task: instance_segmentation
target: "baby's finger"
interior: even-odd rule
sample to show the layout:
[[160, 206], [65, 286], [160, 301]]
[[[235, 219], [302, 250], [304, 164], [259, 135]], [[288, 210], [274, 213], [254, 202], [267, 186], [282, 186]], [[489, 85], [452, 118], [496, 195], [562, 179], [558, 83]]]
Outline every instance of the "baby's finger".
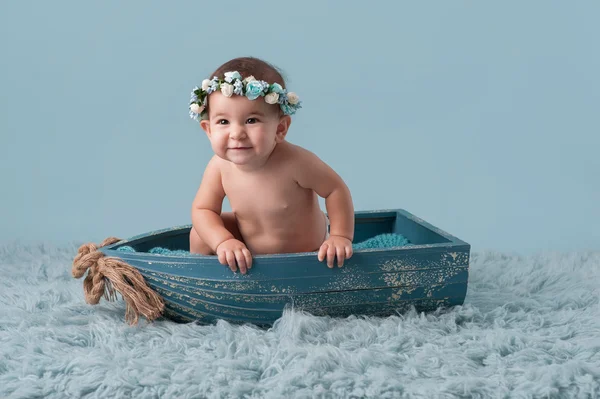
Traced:
[[346, 259], [350, 259], [352, 257], [353, 253], [353, 251], [352, 246], [347, 246], [345, 247]]
[[333, 268], [334, 267], [335, 255], [335, 247], [330, 245], [327, 251], [327, 264], [329, 268]]
[[228, 264], [230, 269], [234, 272], [237, 270], [236, 264], [235, 257], [234, 253], [232, 251], [228, 251], [226, 252], [227, 262]]
[[246, 274], [247, 269], [246, 260], [242, 250], [236, 250], [235, 253], [235, 258], [239, 267], [239, 269], [242, 274]]
[[321, 263], [324, 260], [327, 252], [328, 246], [328, 244], [322, 244], [322, 245], [320, 248], [318, 255], [318, 259]]
[[246, 260], [246, 264], [248, 269], [251, 269], [252, 267], [252, 256], [249, 250], [245, 248], [242, 251]]
[[227, 265], [226, 252], [221, 252], [218, 255], [219, 264], [220, 262], [223, 265]]
[[345, 256], [345, 249], [342, 247], [338, 247], [336, 250], [337, 261], [338, 267], [342, 267], [344, 262]]

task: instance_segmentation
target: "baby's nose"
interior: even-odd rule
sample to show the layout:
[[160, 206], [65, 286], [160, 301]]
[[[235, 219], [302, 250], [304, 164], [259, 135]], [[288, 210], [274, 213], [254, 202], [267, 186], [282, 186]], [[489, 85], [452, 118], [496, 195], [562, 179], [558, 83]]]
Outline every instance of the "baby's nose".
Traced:
[[242, 127], [233, 127], [230, 132], [230, 136], [235, 139], [238, 139], [243, 138], [246, 136], [245, 131]]

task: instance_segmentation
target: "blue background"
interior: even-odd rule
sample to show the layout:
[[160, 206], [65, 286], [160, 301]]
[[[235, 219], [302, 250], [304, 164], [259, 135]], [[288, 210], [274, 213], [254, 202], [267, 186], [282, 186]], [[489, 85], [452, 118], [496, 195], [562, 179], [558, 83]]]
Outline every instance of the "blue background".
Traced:
[[600, 249], [600, 178], [598, 105], [600, 100], [599, 3], [546, 1], [510, 2], [322, 2], [240, 1], [208, 2], [197, 1], [157, 2], [4, 1], [0, 3], [0, 179], [2, 186], [0, 213], [0, 241], [100, 241], [111, 234], [123, 238], [156, 229], [190, 223], [190, 205], [212, 151], [204, 134], [188, 115], [189, 91], [220, 64], [236, 56], [253, 55], [274, 63], [284, 71], [290, 89], [300, 94], [304, 107], [294, 118], [288, 139], [316, 153], [343, 177], [352, 191], [356, 210], [403, 208], [481, 249], [525, 251]]

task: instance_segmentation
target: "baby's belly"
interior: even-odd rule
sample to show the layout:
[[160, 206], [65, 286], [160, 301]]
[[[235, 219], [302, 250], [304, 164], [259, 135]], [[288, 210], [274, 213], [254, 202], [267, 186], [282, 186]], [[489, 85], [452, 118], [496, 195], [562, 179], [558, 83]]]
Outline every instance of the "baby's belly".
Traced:
[[274, 220], [263, 218], [259, 221], [252, 218], [246, 218], [242, 215], [236, 215], [238, 219], [238, 227], [246, 245], [253, 254], [267, 254], [309, 252], [317, 251], [325, 238], [327, 229], [325, 216], [319, 208], [314, 212], [299, 216], [280, 217]]

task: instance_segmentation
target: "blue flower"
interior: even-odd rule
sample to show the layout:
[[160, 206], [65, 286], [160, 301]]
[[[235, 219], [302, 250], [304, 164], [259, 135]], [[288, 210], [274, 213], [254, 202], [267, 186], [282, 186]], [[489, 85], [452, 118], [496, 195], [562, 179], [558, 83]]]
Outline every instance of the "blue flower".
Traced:
[[197, 89], [198, 91], [199, 89], [198, 87], [194, 87], [193, 91], [191, 93], [191, 97], [190, 102], [196, 102], [198, 99], [198, 95], [196, 93]]
[[241, 80], [236, 80], [233, 85], [234, 87], [234, 94], [238, 95], [242, 95], [243, 93], [243, 84]]
[[254, 100], [263, 94], [264, 86], [262, 82], [258, 81], [252, 81], [247, 83], [246, 88], [246, 97], [250, 100]]
[[210, 82], [210, 85], [206, 91], [208, 95], [215, 91], [218, 90], [219, 86], [219, 80], [216, 76], [212, 78]]
[[274, 92], [280, 94], [284, 92], [284, 91], [283, 87], [279, 84], [278, 83], [274, 83], [270, 85], [270, 92]]
[[190, 110], [189, 112], [190, 118], [195, 120], [198, 121], [199, 119], [198, 120], [199, 115], [195, 113]]
[[284, 113], [284, 114], [288, 115], [292, 115], [295, 114], [296, 110], [301, 108], [301, 102], [298, 103], [294, 105], [288, 104], [289, 103], [280, 104], [280, 107]]
[[287, 96], [287, 92], [284, 90], [283, 92], [279, 93], [278, 103], [280, 104], [284, 104], [285, 102], [287, 105], [288, 100]]
[[264, 93], [262, 94], [267, 94], [269, 90], [270, 84], [267, 82], [263, 80], [261, 80], [260, 83], [261, 83], [263, 88], [262, 88]]

